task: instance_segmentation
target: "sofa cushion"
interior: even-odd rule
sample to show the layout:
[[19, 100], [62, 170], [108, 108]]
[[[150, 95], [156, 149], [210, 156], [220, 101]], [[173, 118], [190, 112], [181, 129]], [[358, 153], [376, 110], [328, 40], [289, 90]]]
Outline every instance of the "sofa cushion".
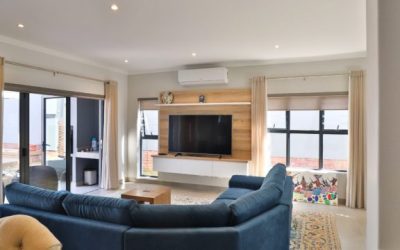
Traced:
[[275, 206], [279, 202], [282, 192], [278, 188], [273, 185], [268, 185], [263, 188], [246, 194], [240, 197], [229, 205], [232, 211], [232, 224], [236, 225], [246, 221], [266, 211]]
[[42, 249], [61, 250], [62, 248], [61, 244], [49, 230], [36, 219], [30, 216], [24, 215], [15, 215], [11, 216], [8, 216], [0, 219], [0, 249]]
[[114, 198], [93, 196], [85, 195], [69, 194], [64, 200], [62, 204], [65, 210], [68, 215], [78, 217], [101, 221], [113, 223], [123, 225], [132, 225], [132, 221], [130, 215], [130, 210], [137, 201], [131, 200]]
[[277, 188], [282, 192], [283, 192], [285, 182], [286, 174], [286, 166], [282, 164], [276, 164], [268, 173], [264, 180], [262, 185], [261, 188], [263, 188], [270, 185], [274, 185]]
[[218, 204], [202, 205], [146, 205], [138, 204], [134, 206], [131, 212], [131, 215], [134, 227], [151, 228], [179, 228], [202, 227], [220, 227], [229, 225], [230, 211], [227, 205], [223, 203]]
[[230, 199], [234, 200], [250, 192], [253, 192], [254, 190], [242, 188], [229, 188], [219, 195], [217, 199]]
[[233, 201], [234, 203], [235, 199], [222, 199], [218, 198], [212, 202], [212, 204], [217, 203], [222, 203], [227, 205], [228, 207]]
[[40, 188], [20, 183], [15, 182], [6, 186], [5, 191], [7, 199], [10, 204], [22, 206], [50, 212], [65, 214], [65, 211], [62, 205], [63, 201], [69, 193], [65, 191], [53, 191]]

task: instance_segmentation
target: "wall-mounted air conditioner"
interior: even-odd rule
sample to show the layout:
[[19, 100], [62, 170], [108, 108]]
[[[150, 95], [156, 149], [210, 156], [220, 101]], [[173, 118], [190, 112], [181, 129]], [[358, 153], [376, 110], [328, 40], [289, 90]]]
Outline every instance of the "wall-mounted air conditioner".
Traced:
[[195, 85], [218, 84], [228, 84], [228, 72], [227, 68], [219, 67], [217, 68], [210, 68], [198, 69], [182, 70], [178, 71], [178, 80], [179, 84], [186, 86]]

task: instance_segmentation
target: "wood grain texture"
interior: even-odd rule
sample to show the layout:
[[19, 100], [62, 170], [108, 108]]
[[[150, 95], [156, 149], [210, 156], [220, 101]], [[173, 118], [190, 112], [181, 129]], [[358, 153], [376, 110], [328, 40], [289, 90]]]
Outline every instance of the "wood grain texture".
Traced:
[[[161, 106], [159, 113], [159, 152], [167, 154], [168, 148], [169, 115], [232, 115], [232, 159], [243, 160], [251, 160], [251, 105], [228, 105], [220, 106], [216, 106]], [[250, 102], [251, 98], [251, 89], [226, 89], [224, 90], [201, 90], [181, 91], [173, 92], [174, 96], [174, 103], [191, 103], [198, 102], [198, 95], [205, 95], [206, 102], [218, 103], [231, 102]]]
[[[251, 102], [251, 89], [225, 89], [223, 90], [213, 89], [211, 90], [200, 90], [180, 91], [176, 91], [172, 92], [174, 96], [174, 101], [172, 102], [176, 104], [181, 103], [199, 103], [199, 95], [205, 95], [205, 103], [214, 103], [237, 102]], [[161, 97], [162, 93], [160, 93], [160, 101]]]
[[121, 194], [121, 198], [126, 199], [131, 199], [135, 200], [139, 203], [143, 203], [148, 202], [151, 204], [170, 204], [171, 202], [171, 188], [169, 187], [154, 185], [150, 186], [146, 185], [148, 186], [139, 186], [126, 192]]

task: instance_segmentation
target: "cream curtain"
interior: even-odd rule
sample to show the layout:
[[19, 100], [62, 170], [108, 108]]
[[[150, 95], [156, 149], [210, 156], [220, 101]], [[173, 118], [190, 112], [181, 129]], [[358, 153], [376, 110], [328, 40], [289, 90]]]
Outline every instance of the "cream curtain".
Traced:
[[118, 172], [118, 112], [117, 103], [118, 99], [117, 94], [117, 83], [112, 81], [105, 84], [105, 93], [104, 116], [104, 123], [103, 144], [102, 161], [101, 178], [100, 182], [101, 188], [108, 189], [115, 189], [119, 187]]
[[351, 72], [349, 86], [349, 122], [350, 120], [349, 129], [349, 167], [347, 179], [346, 206], [353, 208], [364, 208], [364, 176], [365, 178], [364, 169], [364, 142], [365, 144], [364, 135], [364, 79], [362, 71], [357, 71], [355, 72]]
[[2, 168], [3, 162], [2, 156], [3, 148], [3, 100], [4, 80], [4, 58], [0, 57], [0, 204], [4, 203], [3, 202], [3, 166]]
[[348, 110], [348, 93], [339, 94], [337, 93], [333, 94], [325, 93], [316, 95], [312, 94], [300, 94], [302, 95], [290, 94], [276, 95], [268, 96], [268, 102], [267, 106], [269, 111], [276, 110]]
[[266, 147], [265, 143], [266, 139], [266, 124], [267, 108], [267, 104], [266, 97], [267, 99], [266, 79], [265, 75], [259, 77], [255, 77], [251, 79], [252, 96], [251, 115], [251, 125], [252, 155], [252, 159], [250, 164], [249, 173], [251, 175], [260, 176], [264, 176], [266, 172]]

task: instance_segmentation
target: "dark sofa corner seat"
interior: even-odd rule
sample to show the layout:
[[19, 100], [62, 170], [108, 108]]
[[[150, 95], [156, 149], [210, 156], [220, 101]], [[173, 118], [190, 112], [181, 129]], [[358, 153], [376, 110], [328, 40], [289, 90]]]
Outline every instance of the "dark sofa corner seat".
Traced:
[[286, 166], [282, 164], [276, 164], [269, 172], [265, 178], [263, 177], [236, 175], [232, 176], [229, 182], [229, 188], [222, 193], [213, 203], [226, 203], [232, 210], [232, 222], [236, 228], [240, 229], [242, 237], [240, 249], [288, 249], [290, 242], [290, 235], [292, 212], [292, 198], [294, 185], [291, 177], [286, 175]]
[[[136, 213], [141, 219], [141, 225], [137, 224], [125, 234], [125, 245], [134, 245], [141, 249], [157, 250], [155, 249], [198, 250], [206, 249], [211, 250], [261, 250], [265, 249], [278, 250], [289, 249], [290, 226], [291, 222], [293, 183], [291, 177], [286, 177], [286, 166], [279, 164], [272, 168], [267, 177], [233, 176], [230, 181], [229, 188], [220, 195], [211, 205], [201, 206], [142, 206], [144, 210], [152, 210], [147, 213]], [[136, 216], [132, 214], [134, 221]], [[181, 220], [184, 216], [185, 222]], [[149, 217], [156, 214], [157, 216]]]
[[63, 243], [63, 249], [132, 249], [161, 250], [165, 249], [184, 250], [222, 250], [289, 249], [289, 240], [292, 204], [292, 197], [293, 185], [291, 178], [286, 176], [286, 170], [284, 165], [275, 165], [266, 177], [234, 176], [230, 179], [229, 188], [218, 197], [211, 205], [142, 205], [130, 200], [79, 195], [63, 192], [50, 191], [17, 183], [6, 186], [6, 195], [12, 205], [0, 205], [0, 217], [16, 214], [25, 214], [35, 217], [45, 225]]

